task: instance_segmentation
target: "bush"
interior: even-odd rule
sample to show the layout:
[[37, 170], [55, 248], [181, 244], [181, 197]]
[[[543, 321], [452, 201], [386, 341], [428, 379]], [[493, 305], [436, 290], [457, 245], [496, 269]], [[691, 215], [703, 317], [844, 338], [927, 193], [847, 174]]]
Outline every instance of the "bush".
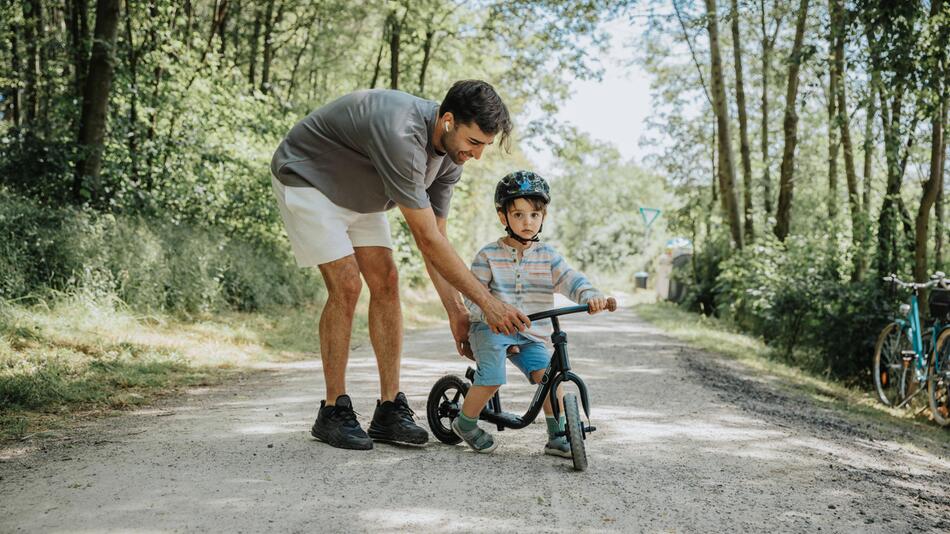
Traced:
[[322, 283], [313, 270], [296, 268], [287, 246], [280, 242], [235, 237], [217, 226], [199, 227], [146, 218], [100, 214], [91, 210], [68, 207], [52, 208], [0, 191], [0, 297], [7, 299], [21, 298], [53, 291], [81, 291], [102, 297], [116, 296], [134, 309], [194, 313], [225, 309], [248, 311], [279, 305], [297, 305], [315, 300], [322, 290]]
[[723, 260], [721, 244], [709, 245], [697, 258], [698, 265], [704, 266], [700, 274], [701, 281], [693, 289], [693, 302], [703, 298], [710, 285], [717, 315], [729, 320], [748, 332], [761, 337], [785, 360], [807, 369], [847, 380], [866, 379], [874, 342], [880, 329], [889, 319], [901, 296], [883, 291], [882, 284], [873, 278], [854, 283], [841, 274], [848, 271], [846, 260], [830, 246], [818, 245], [828, 240], [792, 236], [783, 244], [770, 235], [763, 235], [753, 244]]

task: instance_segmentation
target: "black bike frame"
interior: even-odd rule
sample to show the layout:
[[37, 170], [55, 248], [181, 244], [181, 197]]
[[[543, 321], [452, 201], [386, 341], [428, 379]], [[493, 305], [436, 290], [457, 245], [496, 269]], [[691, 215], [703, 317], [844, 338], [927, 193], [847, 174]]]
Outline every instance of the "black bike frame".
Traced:
[[[480, 419], [496, 424], [499, 431], [509, 428], [516, 429], [524, 428], [533, 422], [543, 407], [544, 397], [550, 397], [555, 419], [559, 417], [560, 408], [557, 397], [557, 388], [564, 382], [573, 382], [578, 388], [585, 416], [589, 418], [589, 400], [586, 386], [581, 378], [571, 371], [567, 349], [567, 334], [560, 330], [558, 316], [588, 311], [588, 305], [567, 307], [539, 312], [528, 316], [531, 322], [550, 318], [553, 326], [552, 341], [555, 346], [551, 361], [540, 382], [528, 410], [521, 416], [502, 411], [500, 397], [498, 391], [480, 413]], [[475, 370], [470, 368], [466, 375], [471, 381]]]

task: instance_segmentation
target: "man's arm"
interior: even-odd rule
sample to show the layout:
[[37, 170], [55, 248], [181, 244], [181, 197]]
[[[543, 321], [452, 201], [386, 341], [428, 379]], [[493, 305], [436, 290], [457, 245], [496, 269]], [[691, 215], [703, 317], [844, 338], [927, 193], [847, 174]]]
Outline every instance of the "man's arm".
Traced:
[[[423, 255], [427, 271], [448, 315], [451, 329], [456, 343], [456, 348], [460, 355], [471, 358], [472, 354], [468, 341], [469, 317], [468, 311], [465, 307], [459, 293], [438, 271], [426, 255]], [[447, 238], [447, 219], [436, 216], [437, 227], [442, 235]]]
[[471, 273], [440, 229], [432, 208], [414, 209], [400, 205], [399, 207], [427, 264], [431, 264], [445, 282], [477, 304], [484, 312], [487, 323], [494, 332], [502, 332], [509, 334], [525, 330], [530, 324], [527, 316], [515, 308], [495, 298]]

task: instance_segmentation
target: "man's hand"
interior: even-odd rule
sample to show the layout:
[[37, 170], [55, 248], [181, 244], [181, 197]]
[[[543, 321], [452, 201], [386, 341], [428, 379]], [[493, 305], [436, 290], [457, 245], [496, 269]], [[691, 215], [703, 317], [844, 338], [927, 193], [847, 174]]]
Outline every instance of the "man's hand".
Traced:
[[469, 359], [474, 360], [474, 356], [469, 341], [469, 330], [470, 322], [467, 314], [457, 314], [449, 320], [452, 333], [459, 355]]
[[587, 302], [589, 314], [595, 314], [604, 310], [615, 311], [616, 309], [616, 300], [612, 297], [597, 297], [591, 299]]
[[525, 330], [530, 327], [531, 323], [526, 315], [516, 308], [496, 298], [492, 298], [491, 305], [483, 307], [486, 322], [494, 333], [502, 333], [509, 335]]

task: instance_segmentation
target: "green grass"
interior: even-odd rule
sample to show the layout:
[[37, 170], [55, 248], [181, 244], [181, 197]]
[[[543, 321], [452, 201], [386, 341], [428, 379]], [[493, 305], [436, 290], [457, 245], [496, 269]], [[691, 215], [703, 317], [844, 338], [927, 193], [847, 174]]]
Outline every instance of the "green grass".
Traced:
[[[76, 414], [95, 414], [142, 405], [185, 387], [217, 384], [236, 373], [248, 372], [253, 364], [319, 358], [318, 322], [320, 303], [307, 307], [272, 309], [257, 313], [230, 312], [186, 317], [135, 313], [113, 299], [74, 295], [24, 306], [0, 301], [0, 441], [10, 441], [63, 426]], [[403, 301], [407, 328], [430, 326], [442, 320], [444, 312], [433, 291], [405, 290]], [[352, 344], [362, 343], [368, 338], [367, 323], [368, 297], [365, 293], [358, 306]]]
[[[670, 302], [650, 303], [641, 301], [634, 305], [637, 315], [662, 329], [665, 334], [685, 342], [695, 348], [724, 355], [735, 360], [752, 369], [776, 377], [774, 384], [806, 396], [819, 405], [837, 410], [846, 415], [858, 416], [882, 425], [895, 426], [915, 434], [937, 445], [950, 443], [950, 432], [929, 422], [927, 410], [895, 410], [881, 405], [870, 390], [852, 387], [823, 376], [808, 372], [784, 362], [779, 354], [767, 346], [763, 340], [739, 332], [730, 325], [717, 319], [686, 311]], [[925, 399], [917, 408], [923, 408]]]

